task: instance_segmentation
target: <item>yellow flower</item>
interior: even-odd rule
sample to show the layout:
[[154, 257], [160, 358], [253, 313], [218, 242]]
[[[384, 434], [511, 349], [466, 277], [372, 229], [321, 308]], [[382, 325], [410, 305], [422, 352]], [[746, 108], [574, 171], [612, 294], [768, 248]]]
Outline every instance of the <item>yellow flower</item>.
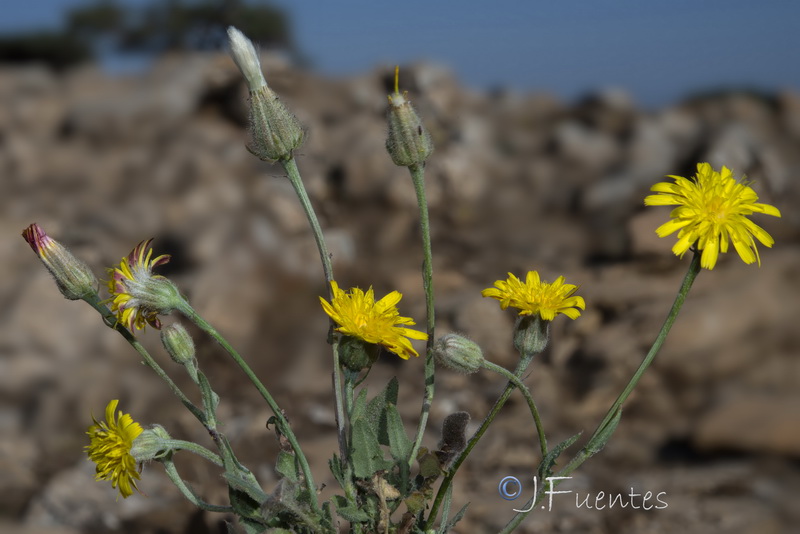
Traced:
[[153, 302], [156, 290], [162, 281], [167, 282], [165, 278], [152, 273], [152, 268], [168, 263], [170, 255], [162, 255], [152, 258], [153, 251], [149, 246], [153, 239], [150, 239], [139, 243], [127, 257], [123, 257], [118, 267], [107, 269], [110, 276], [108, 283], [108, 289], [111, 295], [111, 309], [117, 316], [117, 321], [132, 331], [136, 329], [141, 330], [145, 328], [145, 322], [158, 329], [162, 326], [157, 314], [163, 311]]
[[585, 300], [579, 296], [573, 296], [578, 287], [570, 284], [566, 284], [563, 276], [558, 277], [553, 283], [542, 282], [537, 271], [529, 271], [524, 283], [510, 272], [507, 280], [499, 280], [494, 283], [495, 287], [482, 290], [482, 296], [498, 299], [503, 310], [511, 306], [520, 310], [519, 315], [539, 315], [543, 320], [552, 321], [559, 313], [575, 320], [581, 313], [578, 309], [585, 310]]
[[701, 266], [710, 270], [715, 266], [720, 252], [726, 253], [731, 242], [745, 264], [760, 262], [754, 237], [769, 248], [775, 241], [766, 231], [748, 219], [748, 215], [759, 213], [780, 217], [780, 211], [773, 206], [756, 202], [759, 198], [753, 189], [741, 181], [734, 180], [731, 170], [723, 166], [721, 171], [714, 171], [709, 163], [699, 163], [694, 181], [678, 176], [670, 176], [676, 183], [659, 182], [650, 189], [658, 193], [645, 198], [645, 206], [677, 205], [670, 214], [670, 221], [660, 226], [656, 231], [659, 237], [665, 237], [678, 230], [678, 241], [672, 248], [673, 252], [681, 258], [693, 245], [702, 252]]
[[396, 306], [403, 296], [395, 290], [375, 303], [372, 287], [366, 292], [358, 288], [351, 289], [349, 293], [341, 290], [335, 281], [331, 281], [333, 297], [331, 303], [320, 297], [323, 309], [339, 326], [336, 330], [346, 335], [360, 339], [368, 343], [381, 345], [406, 360], [411, 356], [419, 357], [408, 339], [426, 340], [428, 334], [396, 325], [412, 325], [416, 323], [410, 318], [400, 316]]
[[96, 480], [111, 480], [113, 488], [117, 488], [124, 499], [133, 494], [132, 488], [138, 490], [135, 480], [140, 480], [140, 475], [136, 468], [136, 463], [131, 453], [133, 442], [143, 431], [142, 427], [134, 421], [129, 414], [123, 414], [121, 410], [114, 416], [119, 400], [111, 400], [105, 410], [106, 422], [99, 422], [93, 417], [94, 424], [90, 426], [87, 433], [90, 437], [91, 443], [86, 447], [88, 458], [96, 464]]

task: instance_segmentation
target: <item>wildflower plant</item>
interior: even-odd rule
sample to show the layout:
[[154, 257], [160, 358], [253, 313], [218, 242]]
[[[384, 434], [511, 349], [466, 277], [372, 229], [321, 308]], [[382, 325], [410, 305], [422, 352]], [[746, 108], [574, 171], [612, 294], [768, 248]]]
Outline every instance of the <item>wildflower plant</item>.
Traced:
[[[281, 163], [297, 194], [317, 244], [328, 294], [317, 298], [330, 321], [331, 359], [338, 449], [331, 454], [328, 467], [340, 487], [327, 502], [319, 502], [320, 486], [315, 482], [309, 463], [283, 408], [243, 358], [214, 327], [202, 318], [172, 282], [154, 271], [170, 260], [168, 255], [154, 256], [150, 240], [142, 241], [107, 274], [108, 297], [101, 297], [97, 280], [89, 268], [34, 222], [22, 234], [68, 299], [85, 301], [101, 314], [107, 326], [121, 334], [208, 432], [214, 450], [196, 443], [173, 439], [162, 426], [142, 427], [112, 399], [106, 407], [104, 420], [94, 420], [88, 430], [87, 457], [96, 464], [97, 480], [108, 480], [124, 499], [147, 483], [141, 472], [143, 462], [158, 462], [186, 498], [203, 510], [236, 516], [239, 526], [229, 525], [230, 532], [337, 533], [347, 526], [352, 533], [447, 533], [466, 514], [468, 505], [452, 511], [453, 478], [516, 389], [524, 396], [537, 432], [540, 458], [537, 475], [566, 477], [606, 445], [620, 421], [624, 403], [660, 349], [701, 267], [713, 270], [719, 255], [733, 246], [746, 263], [760, 262], [754, 240], [771, 247], [773, 239], [747, 217], [753, 213], [781, 216], [775, 207], [761, 203], [751, 186], [734, 179], [730, 169], [715, 170], [702, 162], [694, 179], [672, 176], [674, 183], [657, 183], [644, 203], [650, 206], [678, 205], [657, 232], [662, 238], [678, 231], [678, 242], [672, 249], [679, 257], [691, 249], [694, 254], [672, 307], [648, 354], [591, 435], [557, 472], [557, 460], [576, 443], [581, 433], [553, 446], [548, 443], [543, 422], [523, 377], [534, 359], [548, 345], [550, 325], [560, 314], [576, 321], [587, 306], [577, 287], [561, 276], [547, 283], [532, 269], [522, 279], [510, 273], [481, 294], [498, 301], [502, 309], [514, 308], [518, 314], [512, 342], [521, 356], [513, 372], [486, 360], [479, 345], [464, 335], [451, 333], [436, 339], [430, 228], [424, 182], [425, 162], [433, 153], [431, 138], [405, 92], [401, 94], [396, 70], [394, 92], [389, 96], [387, 152], [396, 165], [408, 167], [418, 201], [423, 262], [421, 282], [427, 300], [424, 332], [398, 310], [402, 295], [394, 290], [376, 301], [373, 289], [342, 289], [336, 280], [321, 228], [304, 186], [293, 154], [306, 137], [297, 120], [267, 85], [253, 44], [236, 29], [228, 29], [232, 54], [251, 91], [251, 152], [262, 159]], [[162, 326], [161, 318], [176, 310], [221, 345], [273, 411], [267, 427], [273, 428], [283, 446], [274, 461], [280, 481], [275, 488], [264, 488], [250, 469], [241, 463], [223, 432], [216, 413], [220, 400], [195, 353], [195, 343], [186, 329], [177, 323]], [[437, 363], [441, 372], [452, 370], [470, 375], [484, 370], [500, 374], [509, 381], [472, 436], [466, 434], [470, 414], [456, 411], [444, 420], [441, 440], [435, 447], [423, 444], [434, 394]], [[424, 365], [424, 393], [414, 434], [408, 436], [398, 410], [399, 383], [392, 378], [379, 393], [370, 395], [363, 381], [383, 348], [413, 365]], [[229, 499], [222, 504], [201, 501], [177, 470], [172, 457], [183, 450], [221, 467]], [[202, 401], [195, 405], [134, 336], [147, 325], [161, 330], [163, 346], [173, 361], [184, 366]], [[512, 532], [545, 496], [544, 485], [500, 532]], [[423, 358], [411, 341], [426, 341]]]

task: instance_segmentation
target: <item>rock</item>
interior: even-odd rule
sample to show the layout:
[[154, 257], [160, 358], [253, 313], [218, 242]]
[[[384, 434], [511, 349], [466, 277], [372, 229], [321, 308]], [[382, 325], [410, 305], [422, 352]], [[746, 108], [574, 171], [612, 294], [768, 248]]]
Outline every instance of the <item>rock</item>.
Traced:
[[796, 457], [800, 456], [800, 428], [797, 424], [797, 415], [800, 411], [800, 396], [789, 394], [785, 395], [756, 392], [737, 393], [726, 398], [718, 399], [717, 404], [708, 409], [698, 420], [692, 433], [692, 442], [702, 452], [725, 451], [745, 452], [756, 454], [775, 454]]

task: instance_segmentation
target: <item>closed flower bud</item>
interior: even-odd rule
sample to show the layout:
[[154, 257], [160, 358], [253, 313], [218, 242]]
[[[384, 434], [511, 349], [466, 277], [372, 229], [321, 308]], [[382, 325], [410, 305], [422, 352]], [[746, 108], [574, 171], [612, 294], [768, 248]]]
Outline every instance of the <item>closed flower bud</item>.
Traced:
[[456, 371], [466, 374], [472, 374], [482, 368], [484, 362], [484, 358], [480, 346], [473, 341], [463, 336], [456, 334], [447, 334], [437, 340], [434, 346], [434, 356], [438, 364]]
[[433, 151], [433, 145], [429, 134], [407, 97], [407, 92], [400, 94], [398, 87], [399, 68], [395, 69], [395, 90], [393, 94], [388, 96], [390, 105], [388, 113], [388, 137], [386, 143], [386, 147], [394, 163], [399, 166], [409, 166], [423, 164]]
[[159, 425], [154, 425], [152, 428], [145, 430], [134, 439], [130, 454], [138, 464], [139, 463], [156, 459], [162, 458], [171, 452], [171, 437], [164, 428]]
[[197, 380], [197, 367], [195, 359], [195, 346], [191, 337], [184, 327], [180, 323], [165, 326], [161, 331], [161, 341], [173, 361], [185, 367], [195, 381]]
[[251, 141], [248, 148], [253, 154], [265, 161], [283, 161], [291, 159], [293, 151], [300, 147], [304, 140], [305, 134], [297, 118], [286, 108], [272, 89], [268, 86], [262, 73], [259, 59], [252, 42], [234, 27], [229, 27], [228, 32], [231, 52], [235, 62], [245, 77], [250, 93], [250, 108], [249, 112]]
[[549, 326], [551, 321], [542, 319], [540, 315], [530, 315], [518, 316], [514, 331], [514, 347], [522, 354], [537, 354], [543, 352], [547, 345], [549, 337]]
[[41, 227], [34, 223], [23, 231], [22, 236], [44, 264], [54, 278], [61, 293], [69, 300], [78, 300], [97, 294], [98, 281], [87, 265], [75, 257], [71, 252], [58, 242], [47, 235]]

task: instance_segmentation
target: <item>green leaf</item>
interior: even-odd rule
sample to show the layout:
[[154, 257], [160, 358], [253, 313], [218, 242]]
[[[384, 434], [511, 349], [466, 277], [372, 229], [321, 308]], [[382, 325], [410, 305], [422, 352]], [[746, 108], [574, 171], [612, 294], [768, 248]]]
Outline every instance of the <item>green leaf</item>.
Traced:
[[226, 471], [223, 476], [231, 489], [238, 491], [249, 497], [258, 505], [266, 499], [267, 495], [261, 488], [251, 473], [236, 470], [238, 471]]
[[379, 429], [379, 435], [383, 432], [387, 433], [388, 443], [392, 457], [398, 461], [406, 461], [411, 453], [413, 442], [408, 438], [399, 412], [394, 404], [386, 404], [385, 419], [382, 421], [384, 429]]
[[563, 441], [550, 450], [542, 460], [538, 470], [540, 479], [543, 480], [552, 475], [552, 468], [556, 463], [557, 458], [561, 455], [563, 451], [574, 443], [580, 436], [583, 432], [580, 432]]
[[352, 421], [352, 432], [351, 451], [354, 474], [356, 478], [371, 478], [373, 474], [378, 471], [385, 470], [391, 467], [392, 463], [384, 459], [382, 449], [378, 443], [374, 428], [366, 421], [362, 418]]
[[367, 406], [365, 417], [376, 427], [379, 425], [381, 417], [385, 412], [385, 408], [387, 404], [396, 406], [398, 398], [398, 381], [394, 376], [382, 391], [371, 400]]
[[600, 432], [589, 441], [585, 447], [585, 448], [590, 455], [594, 455], [602, 450], [615, 431], [621, 419], [622, 410], [618, 409], [613, 417]]
[[344, 519], [352, 523], [363, 523], [368, 522], [370, 518], [368, 514], [364, 511], [355, 506], [347, 506], [339, 509], [337, 506], [337, 514]]
[[276, 463], [276, 471], [284, 477], [292, 482], [297, 483], [300, 479], [300, 475], [297, 464], [296, 459], [294, 455], [285, 451], [280, 451]]
[[363, 418], [365, 414], [367, 403], [366, 404], [367, 394], [367, 388], [365, 387], [360, 390], [356, 399], [355, 398], [353, 409], [352, 408], [351, 420], [354, 420]]
[[333, 475], [342, 488], [345, 486], [344, 475], [344, 471], [341, 459], [335, 453], [329, 461], [329, 467]]
[[207, 378], [202, 372], [198, 372], [198, 384], [201, 391], [202, 399], [205, 413], [211, 426], [216, 426], [217, 422], [216, 417], [216, 410], [219, 403], [219, 396], [213, 391]]
[[446, 524], [442, 529], [439, 530], [440, 534], [444, 534], [450, 531], [463, 517], [466, 511], [466, 510], [470, 503], [469, 502], [465, 504], [453, 518], [453, 519]]
[[448, 488], [444, 496], [442, 503], [441, 524], [438, 534], [446, 534], [449, 529], [447, 525], [447, 522], [449, 515], [452, 498], [453, 485], [451, 484]]

